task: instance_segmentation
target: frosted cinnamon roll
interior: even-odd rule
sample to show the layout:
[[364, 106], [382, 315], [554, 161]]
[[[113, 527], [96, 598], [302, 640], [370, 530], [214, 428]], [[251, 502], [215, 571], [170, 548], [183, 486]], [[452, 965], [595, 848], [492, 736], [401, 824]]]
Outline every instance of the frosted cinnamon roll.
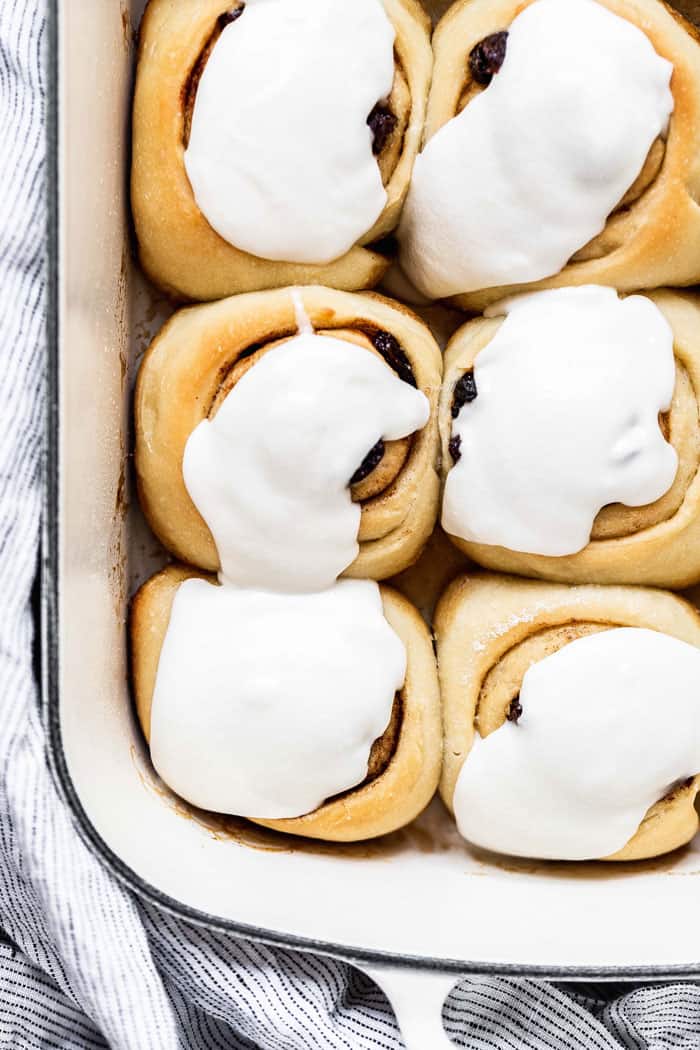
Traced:
[[700, 277], [700, 48], [695, 30], [665, 3], [654, 0], [456, 0], [434, 34], [435, 65], [426, 126], [426, 146], [417, 161], [400, 231], [402, 265], [412, 283], [430, 298], [452, 298], [458, 305], [473, 311], [519, 289], [596, 283], [628, 290], [695, 283]]
[[433, 528], [439, 501], [437, 409], [442, 364], [440, 351], [427, 328], [406, 310], [379, 297], [354, 295], [322, 288], [254, 293], [181, 311], [168, 322], [144, 357], [135, 392], [136, 464], [141, 504], [156, 535], [177, 557], [241, 586], [304, 591], [328, 588], [340, 574], [378, 579], [393, 575], [417, 559]]
[[587, 286], [530, 293], [497, 305], [458, 331], [447, 349], [440, 412], [444, 485], [442, 524], [456, 545], [484, 567], [565, 582], [636, 583], [681, 588], [700, 580], [700, 341], [700, 303], [694, 295], [662, 291], [620, 298], [613, 289]]
[[131, 623], [131, 648], [136, 709], [157, 773], [174, 792], [199, 809], [247, 817], [265, 826], [299, 835], [337, 841], [353, 841], [381, 835], [407, 824], [428, 804], [438, 784], [441, 762], [441, 721], [435, 662], [428, 630], [411, 604], [393, 590], [369, 581], [344, 580], [322, 594], [283, 595], [220, 585], [188, 568], [171, 566], [147, 582], [133, 599]]
[[132, 205], [142, 265], [154, 282], [178, 297], [199, 300], [290, 284], [327, 283], [347, 290], [375, 285], [389, 265], [385, 253], [374, 247], [396, 226], [422, 136], [432, 61], [428, 20], [417, 0], [255, 0], [150, 0], [141, 27], [133, 116]]
[[458, 579], [442, 597], [435, 619], [445, 735], [441, 794], [466, 839], [479, 847], [511, 855], [555, 860], [634, 860], [660, 855], [689, 842], [699, 826], [694, 804], [700, 785], [700, 619], [696, 609], [671, 593], [627, 587], [565, 586], [486, 575]]

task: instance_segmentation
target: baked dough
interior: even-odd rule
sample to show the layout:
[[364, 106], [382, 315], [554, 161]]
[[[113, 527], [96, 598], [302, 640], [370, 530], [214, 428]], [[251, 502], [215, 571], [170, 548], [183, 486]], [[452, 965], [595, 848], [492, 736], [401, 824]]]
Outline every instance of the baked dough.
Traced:
[[[527, 668], [576, 639], [612, 627], [639, 627], [660, 631], [700, 648], [700, 615], [690, 604], [670, 593], [632, 587], [566, 586], [486, 574], [459, 577], [447, 590], [438, 605], [435, 620], [445, 737], [441, 794], [450, 811], [459, 773], [468, 756], [477, 730], [483, 737], [503, 726], [512, 701], [517, 697]], [[694, 801], [700, 787], [700, 776], [693, 777], [650, 808], [635, 835], [621, 850], [603, 860], [635, 860], [660, 855], [689, 842], [699, 826]], [[663, 719], [663, 698], [660, 698], [659, 719]]]
[[[477, 563], [490, 569], [570, 583], [626, 583], [681, 588], [700, 582], [700, 296], [663, 290], [647, 295], [661, 311], [673, 329], [677, 376], [671, 409], [660, 421], [668, 439], [678, 453], [679, 467], [673, 486], [661, 499], [638, 509], [617, 504], [602, 508], [595, 521], [590, 544], [577, 554], [556, 557], [522, 553], [452, 537], [452, 542]], [[451, 434], [453, 390], [458, 379], [472, 367], [479, 352], [487, 346], [503, 322], [503, 318], [483, 318], [469, 322], [455, 334], [446, 351], [444, 382], [439, 409], [444, 479], [453, 463], [448, 447]]]
[[[182, 459], [188, 437], [203, 419], [212, 417], [237, 379], [280, 339], [292, 338], [298, 331], [291, 289], [248, 294], [180, 311], [162, 329], [145, 356], [137, 381], [135, 401], [136, 467], [141, 506], [155, 534], [178, 558], [211, 572], [220, 568], [217, 550], [210, 531], [189, 497], [183, 478]], [[402, 441], [387, 442], [384, 458], [369, 476], [350, 490], [362, 509], [359, 533], [360, 554], [343, 575], [380, 580], [401, 571], [417, 559], [430, 536], [437, 516], [439, 499], [437, 409], [441, 378], [441, 353], [428, 329], [407, 308], [375, 295], [362, 296], [313, 286], [300, 292], [307, 315], [316, 330], [376, 351], [375, 341], [399, 375], [410, 373], [431, 404], [431, 419], [421, 431]]]
[[[407, 654], [407, 672], [404, 686], [396, 696], [390, 725], [372, 749], [367, 780], [363, 784], [328, 801], [314, 812], [299, 818], [253, 821], [270, 828], [306, 837], [335, 841], [357, 841], [382, 835], [406, 825], [426, 807], [437, 787], [441, 766], [441, 726], [440, 701], [432, 643], [427, 628], [413, 606], [392, 588], [382, 586], [381, 592], [386, 619], [405, 645]], [[137, 593], [132, 602], [130, 628], [133, 688], [138, 719], [147, 741], [150, 737], [150, 717], [159, 659], [177, 589], [187, 578], [207, 576], [184, 566], [172, 565], [151, 578]]]
[[[643, 170], [599, 235], [578, 251], [559, 274], [530, 284], [496, 287], [455, 296], [449, 301], [468, 311], [480, 311], [489, 304], [517, 291], [585, 284], [610, 285], [624, 292], [667, 285], [690, 285], [700, 280], [700, 47], [697, 31], [670, 6], [656, 0], [597, 0], [604, 6], [644, 30], [658, 54], [675, 65], [671, 85], [675, 105], [666, 142], [656, 139]], [[440, 21], [433, 38], [435, 62], [426, 123], [426, 141], [466, 106], [483, 89], [471, 79], [468, 57], [474, 46], [489, 35], [507, 29], [514, 19], [533, 0], [457, 0]]]
[[416, 0], [381, 0], [396, 31], [394, 85], [388, 104], [398, 122], [377, 159], [388, 198], [379, 220], [347, 254], [327, 266], [265, 260], [237, 249], [219, 236], [205, 219], [194, 198], [184, 165], [185, 142], [201, 59], [216, 34], [219, 17], [239, 5], [237, 0], [150, 0], [141, 24], [133, 113], [133, 138], [131, 198], [142, 268], [156, 284], [179, 299], [212, 300], [236, 293], [295, 284], [326, 283], [339, 288], [354, 290], [374, 286], [390, 265], [387, 256], [369, 247], [385, 238], [396, 226], [423, 134], [426, 102], [432, 67], [429, 19]]

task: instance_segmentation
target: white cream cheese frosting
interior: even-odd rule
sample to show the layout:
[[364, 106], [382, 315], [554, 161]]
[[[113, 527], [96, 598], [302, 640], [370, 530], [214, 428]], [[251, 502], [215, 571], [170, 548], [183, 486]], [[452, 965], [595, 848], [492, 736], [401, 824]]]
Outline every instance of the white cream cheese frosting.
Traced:
[[410, 280], [426, 295], [439, 298], [484, 288], [534, 281], [560, 272], [574, 253], [601, 231], [607, 219], [637, 177], [654, 140], [665, 132], [674, 103], [669, 84], [673, 65], [658, 55], [643, 31], [593, 0], [534, 0], [509, 25], [505, 61], [487, 88], [432, 137], [417, 160], [400, 230], [401, 263]]
[[196, 202], [210, 225], [233, 246], [269, 260], [324, 264], [341, 256], [372, 228], [385, 206], [387, 197], [372, 147], [373, 139], [367, 120], [375, 105], [390, 95], [394, 74], [394, 29], [380, 0], [248, 0], [241, 15], [223, 30], [206, 64], [196, 94], [185, 164]]
[[220, 558], [222, 580], [241, 586], [281, 591], [318, 591], [329, 587], [357, 557], [361, 508], [352, 499], [348, 483], [378, 440], [397, 440], [423, 428], [429, 417], [429, 403], [424, 394], [403, 381], [375, 353], [344, 341], [306, 331], [269, 351], [233, 386], [213, 420], [202, 421], [189, 437], [182, 462], [186, 488], [213, 535]]
[[675, 381], [673, 335], [666, 319], [651, 300], [638, 294], [621, 300], [613, 289], [585, 286], [525, 294], [491, 308], [489, 315], [506, 314], [502, 325], [473, 363], [476, 398], [462, 407], [451, 428], [459, 457], [447, 475], [441, 521], [446, 531], [466, 540], [534, 554], [560, 556], [576, 553], [588, 544], [596, 514], [610, 502], [640, 507], [661, 497], [671, 487], [678, 467], [677, 453], [663, 437], [658, 416], [670, 407]]
[[482, 740], [478, 735], [460, 773], [454, 797], [454, 808], [460, 833], [473, 844], [502, 853], [545, 859], [580, 860], [606, 857], [620, 850], [634, 835], [648, 809], [679, 782], [700, 772], [700, 650], [683, 641], [647, 629], [618, 628], [577, 639], [529, 668], [524, 677], [520, 694], [522, 713], [517, 723], [508, 722]]
[[198, 578], [185, 581], [177, 590], [159, 664], [151, 714], [151, 756], [156, 771], [176, 793], [199, 808], [243, 816], [273, 819], [300, 816], [312, 811], [329, 798], [361, 783], [366, 777], [371, 746], [388, 726], [395, 695], [404, 682], [407, 661], [404, 646], [384, 617], [378, 584], [370, 581], [342, 580], [323, 593], [291, 595], [213, 585]]

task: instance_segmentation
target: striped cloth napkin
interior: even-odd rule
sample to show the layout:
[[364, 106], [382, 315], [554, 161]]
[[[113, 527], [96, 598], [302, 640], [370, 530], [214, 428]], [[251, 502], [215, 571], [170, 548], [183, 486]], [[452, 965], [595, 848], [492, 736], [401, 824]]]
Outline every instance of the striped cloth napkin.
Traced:
[[[82, 845], [56, 795], [45, 762], [45, 746], [32, 667], [35, 626], [31, 598], [37, 562], [40, 523], [46, 291], [45, 242], [44, 143], [46, 21], [43, 0], [0, 0], [0, 307], [0, 344], [3, 362], [0, 401], [0, 933], [0, 1048], [115, 1048], [127, 1050], [185, 1050], [347, 1048], [399, 1048], [402, 1043], [386, 999], [368, 979], [341, 963], [275, 950], [197, 929], [143, 905], [112, 880]], [[475, 1050], [567, 1050], [575, 1048], [654, 1050], [696, 1050], [700, 1045], [700, 988], [690, 984], [655, 987], [595, 986], [561, 987], [534, 982], [475, 977], [462, 983], [445, 1004], [445, 1025], [457, 1045]], [[118, 0], [63, 0], [75, 3], [114, 3]]]

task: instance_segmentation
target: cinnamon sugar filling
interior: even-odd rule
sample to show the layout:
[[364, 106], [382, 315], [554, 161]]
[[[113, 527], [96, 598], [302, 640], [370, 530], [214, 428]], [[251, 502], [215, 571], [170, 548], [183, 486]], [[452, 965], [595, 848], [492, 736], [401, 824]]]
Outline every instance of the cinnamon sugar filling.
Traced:
[[201, 78], [210, 56], [224, 29], [242, 15], [245, 9], [245, 3], [241, 2], [230, 10], [219, 15], [183, 86], [182, 93], [183, 125], [183, 144], [186, 150], [189, 143], [195, 99]]
[[397, 750], [404, 718], [404, 704], [403, 689], [395, 695], [389, 724], [383, 734], [374, 743], [370, 752], [367, 774], [364, 780], [354, 787], [325, 801], [335, 801], [346, 798], [377, 780], [387, 771]]

